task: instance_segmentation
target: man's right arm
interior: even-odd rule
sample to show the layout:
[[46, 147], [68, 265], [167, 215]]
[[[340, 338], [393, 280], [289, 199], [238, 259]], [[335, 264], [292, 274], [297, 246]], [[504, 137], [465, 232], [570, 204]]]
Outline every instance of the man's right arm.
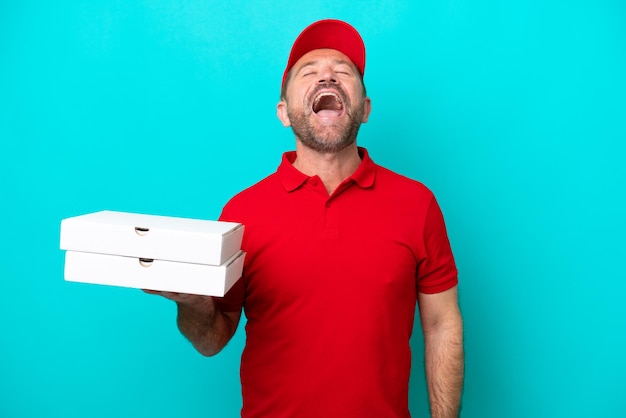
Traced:
[[235, 333], [241, 316], [241, 312], [223, 312], [217, 308], [212, 297], [206, 296], [144, 290], [148, 293], [161, 295], [176, 302], [178, 310], [177, 324], [181, 332], [193, 345], [200, 353], [206, 356], [212, 356], [218, 353], [225, 346]]

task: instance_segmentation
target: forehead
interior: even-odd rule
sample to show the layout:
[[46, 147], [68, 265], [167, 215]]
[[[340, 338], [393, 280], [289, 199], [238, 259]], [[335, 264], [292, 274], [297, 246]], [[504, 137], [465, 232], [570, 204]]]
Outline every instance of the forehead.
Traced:
[[356, 67], [348, 57], [340, 51], [332, 49], [316, 49], [309, 52], [305, 54], [294, 64], [293, 69], [296, 71], [306, 65], [310, 65], [314, 63], [330, 61], [331, 62], [337, 62], [341, 63], [344, 62], [349, 65], [358, 73], [358, 69]]

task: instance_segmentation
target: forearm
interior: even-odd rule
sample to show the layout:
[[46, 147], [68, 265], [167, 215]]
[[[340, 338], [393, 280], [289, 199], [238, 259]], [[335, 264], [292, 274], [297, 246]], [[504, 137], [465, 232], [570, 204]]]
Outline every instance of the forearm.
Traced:
[[424, 331], [425, 345], [425, 361], [431, 412], [432, 418], [455, 418], [459, 416], [461, 394], [463, 386], [464, 371], [463, 328], [460, 316], [455, 320]]
[[[215, 308], [212, 301], [208, 301], [202, 306], [196, 306], [177, 302], [178, 307], [177, 324], [181, 332], [193, 345], [200, 353], [206, 356], [211, 356], [217, 354], [227, 343], [233, 335], [236, 329], [237, 324], [225, 314]], [[208, 304], [212, 306], [205, 306]]]

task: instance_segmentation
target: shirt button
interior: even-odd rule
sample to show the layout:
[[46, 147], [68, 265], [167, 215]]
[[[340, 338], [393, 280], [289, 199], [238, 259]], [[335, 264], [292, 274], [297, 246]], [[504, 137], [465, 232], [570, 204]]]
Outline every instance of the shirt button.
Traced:
[[318, 180], [316, 179], [312, 179], [311, 183], [313, 187], [317, 187], [318, 185]]

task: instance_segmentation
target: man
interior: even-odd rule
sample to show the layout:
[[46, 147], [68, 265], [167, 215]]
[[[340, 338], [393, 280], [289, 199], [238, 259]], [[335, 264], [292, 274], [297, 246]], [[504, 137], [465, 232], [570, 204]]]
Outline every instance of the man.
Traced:
[[458, 417], [463, 377], [462, 322], [457, 300], [457, 273], [441, 213], [432, 193], [419, 183], [374, 164], [366, 150], [355, 145], [359, 125], [367, 121], [372, 106], [364, 88], [365, 49], [359, 33], [344, 21], [322, 20], [306, 28], [294, 43], [285, 71], [277, 116], [284, 126], [292, 126], [296, 141], [296, 152], [286, 152], [277, 172], [234, 197], [224, 208], [220, 220], [241, 222], [246, 226], [242, 247], [247, 253], [243, 277], [223, 299], [167, 293], [160, 293], [178, 303], [178, 328], [203, 355], [215, 355], [235, 333], [243, 308], [247, 317], [246, 344], [241, 361], [242, 417], [350, 417], [408, 417], [408, 388], [411, 363], [410, 340], [417, 301], [424, 335], [426, 370], [432, 417]]

